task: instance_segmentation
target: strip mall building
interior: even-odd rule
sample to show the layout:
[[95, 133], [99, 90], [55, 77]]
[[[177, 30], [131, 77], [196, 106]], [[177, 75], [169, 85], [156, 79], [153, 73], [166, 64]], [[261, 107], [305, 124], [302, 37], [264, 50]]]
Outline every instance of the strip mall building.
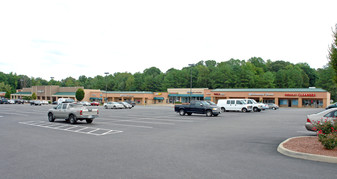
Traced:
[[269, 88], [261, 89], [225, 89], [191, 88], [171, 88], [167, 89], [167, 92], [157, 92], [135, 91], [106, 91], [94, 89], [85, 89], [82, 87], [70, 87], [48, 86], [32, 86], [34, 87], [21, 89], [16, 93], [11, 95], [11, 99], [17, 99], [26, 96], [31, 96], [34, 92], [39, 100], [56, 101], [60, 98], [70, 98], [75, 99], [76, 90], [80, 88], [84, 89], [85, 93], [84, 101], [97, 101], [101, 102], [108, 101], [123, 101], [130, 100], [142, 105], [151, 104], [172, 104], [177, 102], [188, 103], [190, 98], [193, 100], [208, 100], [216, 103], [220, 99], [231, 99], [235, 98], [254, 99], [261, 102], [268, 103], [273, 103], [277, 104], [281, 107], [319, 107], [324, 108], [330, 104], [330, 93], [322, 89], [316, 88], [297, 88], [273, 89]]

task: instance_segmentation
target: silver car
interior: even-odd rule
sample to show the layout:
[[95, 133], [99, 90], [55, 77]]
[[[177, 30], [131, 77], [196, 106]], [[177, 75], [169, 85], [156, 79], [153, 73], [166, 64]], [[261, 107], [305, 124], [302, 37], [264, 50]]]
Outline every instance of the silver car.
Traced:
[[333, 123], [336, 119], [337, 117], [337, 108], [332, 108], [315, 114], [307, 115], [307, 122], [305, 124], [305, 128], [309, 131], [316, 131], [312, 128], [315, 126], [311, 123], [320, 121], [321, 122], [325, 122], [325, 120], [330, 121]]
[[103, 105], [105, 109], [110, 109], [108, 108], [113, 109], [123, 109], [124, 107], [125, 106], [117, 102], [107, 102], [109, 103], [104, 103], [104, 105]]
[[98, 117], [98, 109], [88, 109], [82, 105], [71, 103], [61, 103], [48, 111], [48, 120], [53, 123], [55, 119], [64, 119], [72, 124], [74, 124], [79, 120], [86, 120], [87, 123], [93, 123], [91, 122], [95, 119], [94, 118]]

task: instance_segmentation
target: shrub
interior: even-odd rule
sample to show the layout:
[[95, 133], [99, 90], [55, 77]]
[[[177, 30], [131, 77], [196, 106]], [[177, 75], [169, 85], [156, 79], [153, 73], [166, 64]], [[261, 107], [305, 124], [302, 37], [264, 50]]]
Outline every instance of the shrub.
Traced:
[[325, 120], [324, 122], [319, 121], [315, 122], [313, 122], [314, 130], [318, 131], [317, 133], [318, 139], [322, 144], [325, 148], [330, 150], [335, 148], [337, 145], [337, 130], [334, 129], [337, 129], [337, 120], [334, 120], [334, 122]]

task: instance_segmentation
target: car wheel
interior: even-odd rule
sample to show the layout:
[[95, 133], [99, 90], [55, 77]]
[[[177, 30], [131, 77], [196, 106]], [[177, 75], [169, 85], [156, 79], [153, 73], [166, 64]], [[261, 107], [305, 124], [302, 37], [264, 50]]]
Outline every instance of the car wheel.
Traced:
[[242, 112], [247, 112], [247, 110], [248, 109], [244, 108], [243, 107]]
[[105, 106], [104, 105], [105, 109], [109, 108], [106, 106]]
[[48, 117], [49, 122], [54, 122], [55, 119], [52, 113], [50, 113], [49, 112]]
[[206, 112], [206, 116], [209, 117], [213, 116], [212, 115], [212, 111], [211, 110], [207, 110]]
[[183, 115], [184, 117], [185, 113], [184, 109], [180, 109], [179, 113], [182, 117]]
[[93, 122], [93, 119], [86, 119], [86, 122], [89, 124]]
[[253, 110], [254, 112], [258, 112], [258, 108], [256, 107], [254, 107]]
[[76, 124], [77, 120], [75, 116], [74, 115], [70, 115], [69, 118], [69, 122], [72, 124]]
[[271, 109], [276, 110], [276, 108], [274, 107]]
[[113, 106], [113, 109], [117, 109], [116, 106]]
[[223, 106], [221, 109], [221, 112], [226, 112], [226, 110]]

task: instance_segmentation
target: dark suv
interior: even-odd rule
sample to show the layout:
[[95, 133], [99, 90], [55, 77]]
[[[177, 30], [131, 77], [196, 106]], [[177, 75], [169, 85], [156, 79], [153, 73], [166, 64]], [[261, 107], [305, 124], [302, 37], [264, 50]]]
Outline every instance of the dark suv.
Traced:
[[8, 104], [9, 103], [7, 99], [6, 98], [2, 98], [1, 100], [0, 98], [0, 104]]
[[335, 104], [332, 104], [326, 107], [326, 109], [335, 108], [337, 108], [337, 103], [333, 103]]
[[14, 102], [15, 100], [15, 104], [24, 104], [24, 100], [22, 99], [15, 99]]

